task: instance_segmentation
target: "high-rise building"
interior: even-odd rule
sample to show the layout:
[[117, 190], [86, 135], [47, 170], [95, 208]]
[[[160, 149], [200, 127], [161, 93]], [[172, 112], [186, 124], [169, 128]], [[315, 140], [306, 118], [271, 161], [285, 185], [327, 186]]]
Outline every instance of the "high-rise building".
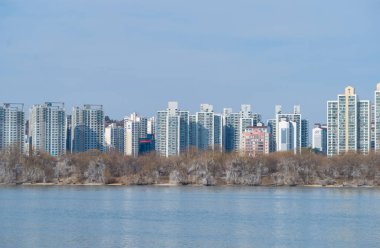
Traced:
[[277, 151], [280, 152], [288, 151], [292, 151], [296, 154], [299, 150], [299, 148], [296, 143], [300, 141], [299, 140], [297, 136], [297, 130], [299, 130], [297, 122], [291, 120], [291, 118], [287, 117], [281, 117], [278, 122], [277, 143]]
[[[308, 147], [308, 140], [309, 136], [308, 121], [302, 118], [300, 105], [294, 105], [294, 109], [292, 114], [286, 114], [282, 113], [282, 109], [281, 105], [276, 105], [275, 110], [276, 117], [274, 123], [273, 129], [272, 131], [276, 138], [272, 145], [276, 147], [276, 151], [282, 151], [281, 147], [283, 147], [282, 141], [280, 143], [281, 138], [280, 133], [276, 131], [279, 130], [279, 124], [281, 119], [285, 118], [288, 122], [292, 122], [296, 123], [295, 127], [297, 128], [294, 131], [296, 136], [296, 140], [294, 144], [294, 148], [297, 153], [301, 153], [301, 148], [305, 148]], [[292, 125], [289, 127], [292, 128]]]
[[[372, 104], [371, 107], [371, 146], [370, 144], [371, 148], [371, 151], [375, 151], [376, 137], [376, 131], [375, 126], [376, 128], [375, 121], [375, 104]], [[379, 87], [380, 89], [380, 84]]]
[[[221, 135], [222, 128], [221, 115], [215, 114], [213, 110], [213, 106], [209, 104], [201, 104], [200, 111], [196, 113], [196, 147], [200, 150], [213, 150], [222, 151], [222, 133]], [[190, 121], [190, 126], [192, 123]]]
[[181, 111], [178, 107], [178, 102], [169, 102], [167, 110], [159, 111], [157, 112], [156, 133], [156, 145], [155, 145], [157, 153], [162, 156], [174, 156], [179, 155], [188, 151], [189, 145], [189, 111]]
[[147, 121], [147, 134], [150, 134], [154, 136], [156, 131], [156, 122], [155, 117], [150, 117]]
[[261, 114], [256, 114], [251, 111], [251, 105], [243, 104], [239, 113], [232, 113], [232, 109], [228, 108], [224, 109], [223, 118], [224, 151], [232, 151], [236, 152], [240, 151], [240, 141], [243, 130], [244, 130], [248, 127], [257, 125], [257, 123], [261, 121]]
[[267, 154], [269, 153], [269, 149], [270, 135], [267, 128], [262, 123], [258, 123], [254, 128], [254, 126], [248, 127], [243, 131], [241, 138], [241, 153], [252, 157], [255, 157], [259, 155]]
[[195, 148], [197, 145], [197, 115], [189, 115], [189, 146]]
[[141, 117], [136, 113], [132, 113], [129, 117], [125, 118], [124, 122], [125, 136], [125, 150], [124, 154], [130, 156], [137, 157], [139, 154], [139, 143], [140, 139], [144, 139], [147, 138], [147, 125], [148, 121], [146, 117]]
[[232, 108], [224, 108], [223, 111], [221, 118], [222, 118], [222, 147], [223, 151], [229, 151], [229, 148], [232, 147], [231, 141], [232, 140], [228, 138], [231, 136], [231, 131], [229, 125], [228, 126], [229, 121], [229, 117], [232, 112]]
[[357, 129], [358, 135], [358, 148], [357, 148], [360, 153], [364, 154], [368, 154], [371, 150], [371, 104], [369, 100], [360, 100], [362, 101], [358, 101], [358, 110], [357, 108], [358, 114], [357, 113], [358, 119], [358, 131]]
[[375, 151], [378, 152], [380, 151], [380, 83], [378, 83], [376, 87], [374, 99], [374, 141]]
[[122, 154], [124, 154], [124, 145], [125, 141], [124, 132], [124, 127], [122, 126], [118, 126], [117, 123], [110, 123], [105, 129], [105, 142], [106, 150], [111, 151], [116, 151]]
[[23, 109], [24, 105], [15, 103], [4, 103], [0, 108], [0, 151], [9, 147], [17, 147], [22, 153], [24, 150], [25, 118], [25, 114]]
[[223, 119], [221, 114], [218, 114], [214, 113], [214, 150], [222, 152], [223, 150]]
[[35, 105], [31, 108], [29, 116], [30, 117], [29, 124], [29, 145], [33, 152], [44, 152], [48, 153], [53, 156], [58, 156], [62, 155], [66, 153], [66, 113], [64, 109], [64, 104], [60, 103], [46, 102], [45, 104]]
[[326, 125], [322, 125], [318, 123], [316, 124], [315, 124], [313, 129], [312, 132], [312, 149], [314, 149], [316, 151], [325, 155], [327, 154], [327, 127]]
[[66, 120], [66, 152], [71, 152], [72, 150], [71, 146], [72, 144], [72, 126], [72, 117], [71, 115], [67, 115]]
[[269, 149], [270, 153], [275, 152], [277, 148], [276, 145], [276, 119], [269, 119], [267, 122], [268, 133], [270, 134], [269, 139], [270, 137], [269, 145]]
[[328, 128], [327, 132], [328, 140], [328, 145], [327, 152], [328, 156], [332, 156], [346, 153], [351, 151], [366, 154], [370, 151], [371, 136], [370, 131], [371, 133], [371, 107], [369, 101], [359, 101], [354, 88], [350, 86], [347, 86], [344, 94], [340, 94], [337, 101], [328, 101], [327, 105], [328, 109], [327, 113], [328, 123]]
[[74, 153], [81, 152], [85, 152], [89, 150], [95, 150], [104, 151], [105, 149], [104, 135], [105, 127], [105, 117], [102, 105], [94, 105], [86, 104], [81, 107], [74, 107], [72, 113], [72, 150]]
[[309, 121], [305, 119], [302, 119], [301, 122], [301, 148], [308, 148], [310, 144], [309, 139]]

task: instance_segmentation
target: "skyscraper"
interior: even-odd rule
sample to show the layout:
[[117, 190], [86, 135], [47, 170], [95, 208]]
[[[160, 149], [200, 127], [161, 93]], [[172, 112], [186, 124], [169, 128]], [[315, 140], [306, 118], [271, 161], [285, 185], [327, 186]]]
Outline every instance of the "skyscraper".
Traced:
[[269, 146], [269, 150], [271, 153], [276, 151], [277, 147], [276, 146], [276, 119], [269, 119], [267, 122], [268, 133], [270, 134], [269, 139], [270, 137]]
[[195, 148], [197, 145], [197, 115], [189, 115], [189, 146]]
[[67, 115], [66, 118], [66, 152], [71, 152], [72, 150], [71, 146], [72, 141], [71, 143], [72, 137], [71, 139], [72, 131], [72, 117], [71, 115]]
[[380, 83], [378, 83], [376, 87], [374, 99], [374, 130], [375, 132], [374, 137], [374, 141], [375, 151], [378, 152], [380, 151]]
[[281, 117], [278, 121], [278, 126], [277, 124], [278, 129], [277, 136], [278, 136], [277, 141], [277, 151], [280, 152], [289, 151], [293, 151], [295, 155], [299, 150], [299, 146], [298, 148], [297, 143], [299, 140], [297, 136], [297, 130], [299, 130], [297, 122], [293, 121], [292, 121], [290, 117]]
[[125, 142], [124, 127], [122, 126], [118, 126], [117, 123], [110, 123], [105, 129], [105, 145], [107, 150], [110, 151], [116, 151], [122, 154], [124, 154], [124, 146]]
[[240, 143], [242, 132], [248, 127], [257, 125], [257, 123], [261, 121], [261, 114], [254, 114], [251, 109], [251, 105], [247, 104], [243, 104], [239, 113], [233, 113], [232, 110], [228, 108], [224, 109], [223, 118], [224, 151], [230, 151], [238, 152], [240, 149]]
[[328, 109], [327, 113], [328, 123], [328, 131], [327, 129], [328, 142], [327, 155], [332, 156], [342, 154], [352, 151], [353, 152], [358, 152], [366, 154], [370, 151], [371, 135], [371, 118], [370, 111], [371, 107], [369, 101], [359, 101], [354, 88], [350, 86], [347, 86], [344, 94], [340, 94], [337, 101], [328, 101], [327, 105]]
[[30, 111], [29, 130], [30, 141], [29, 145], [32, 150], [36, 152], [46, 152], [53, 156], [58, 156], [62, 155], [66, 153], [66, 113], [64, 109], [64, 104], [60, 103], [46, 102], [45, 104], [35, 105], [34, 104]]
[[[279, 124], [281, 119], [285, 118], [288, 122], [292, 122], [289, 128], [297, 128], [294, 130], [296, 139], [294, 144], [290, 144], [295, 147], [294, 148], [297, 153], [301, 153], [301, 148], [308, 146], [308, 138], [309, 134], [308, 127], [308, 121], [302, 118], [300, 105], [295, 105], [293, 109], [293, 114], [286, 114], [282, 113], [282, 109], [281, 105], [276, 105], [275, 110], [276, 117], [274, 123], [273, 129], [272, 131], [276, 138], [275, 140], [275, 144], [271, 144], [276, 146], [276, 151], [281, 151], [283, 146], [281, 140], [281, 134], [276, 130], [279, 130]], [[292, 125], [293, 121], [296, 125]]]
[[309, 139], [309, 121], [305, 119], [302, 119], [301, 122], [301, 148], [308, 148], [310, 144]]
[[326, 125], [322, 125], [318, 123], [316, 123], [312, 131], [312, 149], [313, 149], [325, 155], [327, 154], [327, 129]]
[[196, 113], [196, 147], [200, 150], [215, 150], [222, 151], [222, 133], [221, 135], [222, 128], [221, 115], [215, 114], [212, 105], [208, 104], [201, 104], [200, 111]]
[[134, 113], [129, 116], [129, 117], [125, 118], [124, 122], [125, 142], [125, 155], [136, 157], [139, 155], [139, 140], [147, 138], [147, 125], [148, 121], [147, 118], [138, 116], [138, 113]]
[[151, 134], [151, 135], [155, 136], [156, 128], [156, 121], [155, 117], [150, 117], [147, 121], [147, 134]]
[[94, 105], [86, 104], [81, 107], [74, 107], [72, 113], [72, 151], [76, 153], [79, 152], [85, 152], [93, 149], [101, 151], [105, 150], [104, 134], [105, 128], [105, 117], [102, 105]]
[[9, 147], [17, 147], [22, 153], [24, 149], [25, 120], [25, 114], [23, 110], [24, 105], [15, 103], [4, 103], [3, 106], [0, 106], [0, 151]]
[[167, 110], [159, 111], [157, 112], [156, 133], [156, 150], [159, 155], [168, 157], [171, 156], [179, 155], [188, 151], [189, 145], [189, 111], [181, 111], [178, 107], [178, 102], [169, 102]]

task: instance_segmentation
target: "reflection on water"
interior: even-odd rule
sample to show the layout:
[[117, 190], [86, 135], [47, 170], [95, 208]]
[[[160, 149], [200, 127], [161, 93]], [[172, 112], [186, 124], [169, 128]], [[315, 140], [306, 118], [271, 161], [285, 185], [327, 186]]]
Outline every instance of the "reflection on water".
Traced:
[[380, 189], [370, 189], [284, 188], [237, 187], [47, 187], [0, 187], [0, 233], [1, 247], [179, 247], [380, 247], [380, 225], [377, 221], [380, 216]]

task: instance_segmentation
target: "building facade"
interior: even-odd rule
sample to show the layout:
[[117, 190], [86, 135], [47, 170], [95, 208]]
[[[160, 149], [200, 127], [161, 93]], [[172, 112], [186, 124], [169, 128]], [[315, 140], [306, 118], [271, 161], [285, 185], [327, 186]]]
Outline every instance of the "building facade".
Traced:
[[327, 132], [328, 142], [327, 152], [328, 156], [340, 155], [349, 152], [359, 152], [363, 154], [368, 154], [371, 146], [371, 105], [369, 101], [360, 101], [353, 87], [349, 86], [345, 88], [345, 93], [338, 95], [338, 99], [335, 101], [328, 101], [327, 106], [328, 131]]
[[52, 156], [60, 156], [66, 154], [66, 114], [63, 103], [46, 102], [45, 104], [35, 105], [31, 108], [29, 116], [29, 145], [33, 152], [44, 152], [48, 153]]
[[139, 154], [139, 143], [140, 139], [144, 139], [147, 138], [147, 125], [148, 121], [146, 117], [141, 117], [136, 113], [132, 113], [129, 117], [125, 118], [124, 122], [125, 136], [125, 150], [124, 154], [130, 156], [137, 157]]
[[189, 112], [180, 110], [177, 102], [169, 102], [167, 110], [159, 111], [157, 112], [156, 133], [156, 145], [155, 145], [157, 153], [162, 156], [167, 156], [165, 157], [180, 155], [187, 152], [189, 148]]
[[122, 126], [118, 126], [117, 123], [112, 123], [106, 127], [105, 130], [105, 142], [106, 150], [109, 151], [115, 151], [124, 154], [124, 145], [125, 141], [124, 132], [124, 127]]
[[74, 107], [72, 113], [72, 152], [76, 153], [81, 152], [85, 152], [89, 150], [98, 150], [102, 152], [105, 151], [104, 133], [105, 129], [105, 117], [102, 105], [94, 105], [86, 104], [81, 107]]
[[300, 105], [295, 105], [292, 114], [286, 114], [282, 112], [282, 106], [278, 104], [275, 108], [275, 112], [276, 118], [271, 121], [272, 130], [272, 134], [275, 138], [272, 143], [270, 147], [276, 147], [276, 151], [282, 151], [283, 145], [281, 141], [281, 136], [279, 132], [278, 132], [281, 119], [285, 118], [289, 122], [294, 122], [296, 127], [295, 131], [296, 139], [294, 143], [294, 148], [297, 153], [301, 153], [302, 148], [307, 148], [309, 145], [309, 123], [306, 119], [302, 119], [301, 110]]
[[197, 115], [189, 115], [189, 147], [196, 148], [197, 146]]
[[373, 113], [374, 119], [374, 148], [376, 152], [379, 152], [380, 150], [380, 83], [378, 83], [374, 94], [374, 115]]
[[231, 108], [225, 108], [223, 112], [223, 130], [222, 132], [224, 137], [223, 140], [224, 145], [223, 150], [229, 152], [239, 152], [240, 148], [241, 142], [240, 142], [243, 131], [248, 127], [255, 126], [261, 121], [261, 115], [253, 113], [251, 105], [247, 104], [243, 104], [239, 113], [233, 113]]
[[155, 117], [151, 117], [147, 119], [147, 134], [150, 134], [154, 136], [156, 131], [156, 121]]
[[283, 117], [279, 119], [278, 124], [278, 128], [277, 137], [278, 135], [277, 144], [277, 151], [280, 152], [284, 152], [291, 151], [295, 154], [299, 151], [299, 147], [297, 146], [297, 142], [299, 142], [299, 139], [297, 135], [297, 130], [299, 130], [297, 122], [291, 120], [291, 119], [287, 117]]
[[[221, 115], [214, 113], [213, 106], [209, 104], [201, 104], [200, 111], [196, 113], [195, 120], [196, 124], [195, 135], [196, 147], [200, 150], [211, 150], [222, 151], [222, 124]], [[193, 125], [192, 119], [190, 122], [190, 128], [193, 128], [192, 123]], [[190, 135], [193, 135], [192, 131]]]
[[315, 124], [313, 129], [312, 132], [312, 149], [313, 149], [319, 153], [321, 153], [325, 155], [327, 154], [327, 127], [326, 125], [322, 125], [318, 123], [316, 124]]
[[25, 114], [23, 109], [24, 105], [23, 104], [9, 103], [4, 103], [0, 108], [0, 150], [12, 147], [16, 147], [22, 152], [24, 151], [25, 137], [24, 138], [25, 132]]
[[253, 157], [260, 155], [268, 154], [269, 152], [270, 146], [270, 135], [266, 126], [265, 126], [261, 123], [260, 123], [256, 126], [248, 127], [243, 131], [241, 141], [241, 153], [248, 156]]

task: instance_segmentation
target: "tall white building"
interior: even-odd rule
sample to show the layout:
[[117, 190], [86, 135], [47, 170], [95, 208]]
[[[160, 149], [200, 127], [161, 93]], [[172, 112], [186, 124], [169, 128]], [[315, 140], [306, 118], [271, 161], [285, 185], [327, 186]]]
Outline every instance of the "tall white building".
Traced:
[[45, 104], [33, 105], [30, 111], [29, 118], [29, 145], [31, 149], [35, 152], [44, 152], [48, 153], [53, 156], [58, 156], [62, 155], [66, 153], [66, 113], [64, 109], [64, 104], [60, 103], [46, 102]]
[[239, 152], [241, 143], [240, 141], [242, 136], [243, 131], [248, 127], [256, 126], [261, 120], [261, 115], [253, 113], [252, 110], [251, 105], [247, 104], [243, 104], [239, 113], [233, 113], [232, 109], [228, 108], [224, 109], [223, 114], [223, 135], [224, 151], [230, 151]]
[[287, 114], [283, 113], [281, 105], [276, 105], [275, 110], [276, 117], [274, 121], [272, 129], [272, 134], [275, 139], [271, 145], [276, 147], [276, 151], [281, 151], [281, 138], [279, 132], [276, 130], [279, 130], [279, 126], [280, 120], [284, 118], [291, 122], [296, 123], [295, 136], [296, 134], [296, 140], [294, 144], [296, 152], [300, 153], [302, 148], [308, 147], [309, 143], [309, 134], [308, 121], [302, 118], [300, 105], [295, 105], [292, 114]]
[[222, 151], [222, 124], [221, 115], [215, 114], [212, 105], [208, 104], [201, 104], [200, 111], [196, 113], [196, 147], [201, 150], [213, 150]]
[[374, 147], [376, 152], [380, 152], [380, 83], [378, 83], [376, 87], [375, 93], [374, 96]]
[[124, 153], [124, 144], [125, 140], [124, 133], [124, 127], [120, 126], [119, 127], [116, 123], [112, 123], [106, 127], [105, 130], [105, 141], [106, 149], [109, 151], [116, 151], [122, 154]]
[[18, 147], [23, 153], [24, 149], [24, 145], [25, 123], [25, 114], [23, 110], [24, 104], [8, 103], [4, 103], [0, 108], [0, 151], [9, 147]]
[[105, 149], [104, 135], [105, 127], [105, 117], [102, 105], [94, 105], [86, 104], [81, 107], [74, 107], [72, 113], [72, 145], [71, 145], [73, 153], [84, 152], [91, 150], [95, 150], [104, 151]]
[[139, 140], [147, 137], [147, 125], [148, 121], [147, 118], [138, 116], [137, 113], [132, 113], [129, 117], [125, 118], [124, 122], [125, 142], [125, 155], [136, 157], [139, 155]]
[[369, 101], [359, 101], [358, 97], [353, 87], [349, 86], [345, 88], [345, 93], [338, 95], [338, 100], [334, 101], [327, 101], [327, 112], [328, 126], [327, 135], [328, 139], [327, 143], [327, 152], [328, 156], [332, 156], [342, 154], [349, 152], [359, 152], [363, 154], [369, 154], [371, 143], [371, 105]]
[[178, 107], [178, 102], [169, 102], [167, 110], [159, 111], [157, 112], [156, 133], [156, 145], [155, 143], [156, 150], [159, 155], [168, 157], [180, 155], [188, 151], [189, 145], [189, 111], [181, 111]]
[[327, 127], [326, 125], [316, 124], [315, 125], [312, 131], [312, 149], [316, 150], [321, 153], [323, 154], [327, 154]]
[[156, 127], [156, 121], [155, 117], [150, 117], [147, 121], [147, 134], [150, 134], [154, 136], [155, 135]]
[[292, 121], [289, 117], [283, 117], [279, 119], [278, 124], [278, 129], [277, 136], [278, 134], [277, 145], [277, 151], [282, 152], [288, 151], [292, 151], [296, 154], [298, 151], [297, 143], [298, 141], [297, 132], [298, 128], [299, 130], [297, 122]]

